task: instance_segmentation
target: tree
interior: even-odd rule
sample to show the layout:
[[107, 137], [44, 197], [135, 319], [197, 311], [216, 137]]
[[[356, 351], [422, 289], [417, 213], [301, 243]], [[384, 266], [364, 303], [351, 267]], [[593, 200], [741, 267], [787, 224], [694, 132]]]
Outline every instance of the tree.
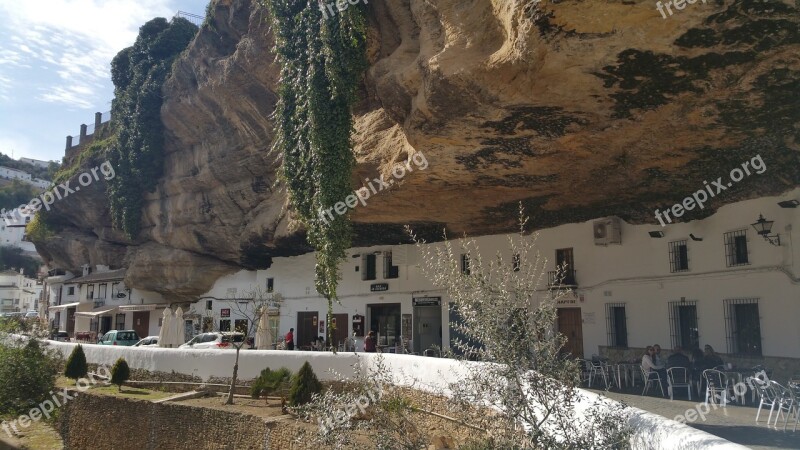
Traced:
[[39, 270], [42, 264], [42, 261], [23, 254], [23, 250], [20, 248], [12, 246], [0, 246], [0, 269], [5, 270], [13, 270], [18, 272], [20, 269], [24, 269], [24, 273], [27, 277], [36, 278]]
[[[560, 286], [542, 286], [547, 279], [546, 260], [536, 248], [537, 233], [526, 233], [527, 220], [520, 204], [519, 235], [508, 237], [508, 251], [491, 254], [482, 253], [476, 241], [467, 238], [452, 242], [445, 236], [442, 244], [427, 245], [410, 233], [421, 253], [421, 270], [436, 286], [446, 290], [461, 320], [452, 326], [465, 339], [455, 338], [454, 348], [463, 358], [476, 359], [489, 364], [465, 365], [468, 377], [450, 386], [453, 401], [462, 407], [462, 420], [487, 431], [494, 448], [625, 448], [629, 434], [622, 408], [593, 403], [583, 417], [576, 412], [576, 404], [581, 401], [579, 361], [570, 357], [563, 349], [567, 338], [553, 330], [557, 317], [557, 300], [570, 292]], [[499, 418], [473, 407], [476, 399], [496, 406], [504, 414]], [[461, 266], [461, 254], [467, 254], [470, 262], [470, 272], [464, 273]], [[567, 266], [557, 267], [557, 278], [563, 281]]]
[[313, 394], [319, 394], [322, 390], [322, 386], [307, 360], [296, 375], [292, 378], [292, 386], [289, 393], [289, 405], [296, 406], [311, 402]]
[[[269, 293], [257, 286], [248, 295], [247, 301], [235, 298], [227, 299], [230, 303], [231, 309], [235, 310], [239, 316], [246, 318], [247, 325], [234, 330], [243, 333], [245, 337], [240, 343], [231, 338], [231, 344], [234, 348], [236, 353], [229, 391], [224, 404], [234, 404], [234, 393], [238, 375], [240, 350], [247, 344], [248, 337], [254, 337], [260, 330], [260, 325], [262, 317], [268, 314], [270, 310], [278, 309], [283, 300], [282, 294], [276, 293]], [[219, 326], [220, 322], [210, 311], [204, 310], [202, 314], [197, 312], [194, 305], [187, 314], [203, 317], [204, 326], [209, 323], [213, 330], [219, 332], [228, 332], [220, 330]]]
[[67, 377], [77, 381], [80, 378], [86, 377], [88, 373], [88, 366], [84, 352], [81, 344], [78, 344], [73, 350], [66, 363], [64, 374]]
[[130, 370], [126, 360], [121, 356], [115, 363], [112, 368], [111, 375], [111, 383], [118, 385], [118, 390], [121, 391], [121, 386], [129, 379], [130, 375]]
[[8, 346], [9, 339], [2, 339], [3, 345], [0, 345], [0, 415], [14, 415], [27, 413], [42, 402], [50, 398], [50, 394], [55, 388], [55, 379], [58, 372], [56, 359], [52, 354], [48, 353], [37, 339], [32, 338], [20, 346]]
[[268, 368], [263, 369], [258, 377], [254, 380], [251, 386], [251, 397], [255, 399], [259, 398], [263, 394], [268, 405], [268, 395], [269, 395], [282, 387], [285, 387], [292, 378], [291, 372], [286, 367], [282, 367], [276, 371], [272, 371]]

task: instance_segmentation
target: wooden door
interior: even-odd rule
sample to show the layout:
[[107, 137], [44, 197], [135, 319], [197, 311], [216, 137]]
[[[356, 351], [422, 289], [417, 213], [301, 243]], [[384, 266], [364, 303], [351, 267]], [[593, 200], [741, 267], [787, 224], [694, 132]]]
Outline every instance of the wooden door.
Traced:
[[76, 308], [67, 308], [66, 330], [72, 337], [75, 330], [75, 316]]
[[317, 331], [319, 312], [298, 312], [297, 327], [295, 338], [295, 343], [298, 348], [304, 346], [309, 346], [311, 343], [318, 335]]
[[150, 311], [133, 311], [133, 330], [135, 330], [137, 334], [140, 338], [144, 338], [149, 336]]
[[342, 314], [333, 314], [333, 325], [335, 325], [333, 336], [334, 341], [333, 345], [337, 346], [345, 342], [349, 335], [349, 317], [347, 313]]
[[581, 308], [558, 308], [557, 313], [558, 331], [567, 338], [563, 351], [571, 353], [576, 358], [584, 358], [583, 348], [582, 321]]

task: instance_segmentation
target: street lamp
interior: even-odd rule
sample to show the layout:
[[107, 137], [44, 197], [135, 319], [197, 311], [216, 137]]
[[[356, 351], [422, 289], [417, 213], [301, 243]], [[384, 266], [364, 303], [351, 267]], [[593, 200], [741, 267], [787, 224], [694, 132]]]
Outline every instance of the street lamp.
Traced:
[[780, 246], [780, 238], [779, 234], [772, 236], [770, 234], [774, 221], [766, 220], [763, 215], [759, 214], [759, 219], [754, 223], [752, 225], [759, 235], [760, 235], [767, 241], [773, 245]]

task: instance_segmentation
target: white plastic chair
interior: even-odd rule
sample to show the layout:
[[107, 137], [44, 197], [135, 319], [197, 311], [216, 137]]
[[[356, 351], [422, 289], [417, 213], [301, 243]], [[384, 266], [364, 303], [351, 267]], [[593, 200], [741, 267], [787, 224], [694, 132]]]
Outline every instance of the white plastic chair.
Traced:
[[707, 369], [703, 371], [703, 376], [706, 381], [706, 386], [705, 403], [707, 406], [710, 395], [713, 404], [716, 404], [717, 394], [721, 394], [723, 407], [727, 406], [729, 395], [729, 390], [730, 388], [727, 377], [723, 372], [715, 369]]
[[689, 378], [688, 369], [683, 367], [674, 367], [667, 369], [668, 381], [668, 392], [671, 400], [673, 400], [674, 391], [675, 387], [679, 389], [683, 388], [687, 389], [688, 399], [691, 400], [691, 393], [692, 387]]
[[649, 388], [651, 383], [656, 382], [661, 390], [662, 398], [664, 396], [663, 386], [661, 382], [660, 375], [656, 372], [646, 372], [642, 366], [639, 366], [641, 371], [644, 382], [644, 388], [642, 394], [643, 396], [647, 392]]

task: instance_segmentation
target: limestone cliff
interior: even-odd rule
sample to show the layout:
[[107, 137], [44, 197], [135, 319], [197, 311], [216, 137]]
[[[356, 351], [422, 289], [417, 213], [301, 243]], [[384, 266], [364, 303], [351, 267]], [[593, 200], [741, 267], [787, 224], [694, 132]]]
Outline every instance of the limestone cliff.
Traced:
[[[800, 183], [800, 6], [792, 1], [695, 2], [662, 17], [653, 1], [417, 0], [370, 0], [369, 66], [356, 112], [354, 190], [420, 151], [429, 167], [408, 174], [355, 209], [356, 244], [396, 243], [403, 240], [402, 226], [409, 223], [431, 235], [443, 227], [458, 233], [484, 234], [513, 231], [518, 203], [522, 201], [536, 226], [548, 226], [615, 214], [633, 223], [654, 222], [653, 209], [674, 204], [759, 153], [768, 171], [744, 179], [683, 220], [700, 218], [733, 201], [782, 192]], [[145, 229], [137, 242], [129, 242], [110, 230], [107, 211], [100, 198], [74, 196], [58, 204], [59, 211], [95, 209], [98, 214], [63, 216], [60, 238], [37, 245], [60, 266], [75, 267], [86, 262], [129, 266], [128, 284], [182, 298], [202, 293], [221, 275], [240, 268], [268, 268], [272, 257], [308, 252], [302, 228], [286, 209], [286, 193], [275, 179], [280, 162], [270, 151], [278, 74], [266, 10], [254, 0], [221, 0], [214, 4], [212, 25], [203, 27], [165, 86], [162, 118], [168, 131], [165, 174], [145, 207]]]

